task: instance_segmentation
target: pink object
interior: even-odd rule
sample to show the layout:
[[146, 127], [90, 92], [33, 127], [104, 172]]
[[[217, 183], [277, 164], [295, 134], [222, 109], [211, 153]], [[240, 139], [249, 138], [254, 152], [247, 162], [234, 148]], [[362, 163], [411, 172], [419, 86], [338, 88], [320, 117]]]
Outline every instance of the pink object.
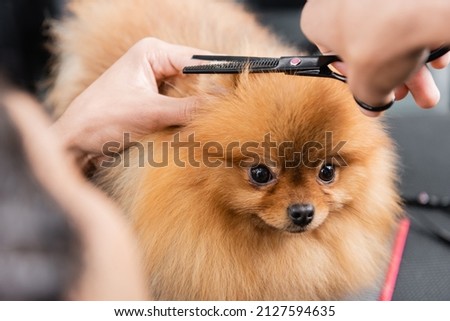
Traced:
[[383, 288], [382, 289], [379, 298], [380, 301], [391, 301], [395, 287], [399, 271], [403, 253], [410, 225], [410, 222], [408, 218], [404, 218], [400, 223], [398, 229], [394, 245], [391, 259], [387, 273]]
[[291, 58], [290, 65], [292, 66], [296, 66], [300, 64], [301, 63], [301, 59], [297, 57], [292, 59]]

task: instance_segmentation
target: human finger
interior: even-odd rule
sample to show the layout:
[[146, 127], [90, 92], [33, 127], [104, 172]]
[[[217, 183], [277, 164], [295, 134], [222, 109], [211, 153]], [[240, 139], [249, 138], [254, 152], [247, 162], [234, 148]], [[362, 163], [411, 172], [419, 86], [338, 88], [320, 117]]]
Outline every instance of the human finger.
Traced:
[[402, 84], [396, 88], [394, 92], [395, 94], [395, 100], [401, 100], [405, 98], [408, 95], [409, 91], [408, 87], [404, 84]]
[[183, 68], [188, 65], [192, 65], [202, 63], [198, 60], [192, 59], [192, 55], [203, 55], [212, 54], [208, 51], [185, 46], [171, 44], [155, 38], [147, 38], [142, 41], [142, 45], [146, 48], [147, 56], [147, 60], [157, 81], [173, 76], [178, 75]]
[[162, 95], [158, 95], [151, 103], [151, 107], [141, 109], [139, 117], [143, 123], [145, 123], [148, 130], [152, 132], [163, 129], [168, 127], [184, 125], [191, 120], [199, 103], [199, 98], [193, 97], [176, 98]]
[[431, 73], [426, 66], [422, 66], [419, 70], [412, 78], [405, 83], [408, 88], [413, 96], [416, 102], [420, 107], [425, 108], [430, 108], [434, 106], [439, 102], [440, 97], [440, 93], [435, 83]]
[[430, 62], [430, 64], [433, 68], [438, 69], [442, 69], [448, 66], [450, 62], [450, 52], [448, 52], [448, 53]]

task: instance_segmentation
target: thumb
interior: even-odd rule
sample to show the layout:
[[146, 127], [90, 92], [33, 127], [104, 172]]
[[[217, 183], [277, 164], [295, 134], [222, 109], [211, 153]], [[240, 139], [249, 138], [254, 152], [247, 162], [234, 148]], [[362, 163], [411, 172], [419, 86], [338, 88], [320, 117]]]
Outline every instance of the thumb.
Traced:
[[393, 100], [395, 88], [402, 84], [418, 70], [422, 66], [426, 56], [426, 52], [422, 50], [417, 50], [406, 54], [396, 55], [392, 57], [387, 56], [377, 61], [368, 61], [364, 57], [359, 61], [355, 61], [350, 65], [348, 65], [348, 84], [355, 97], [360, 101], [374, 107], [386, 105]]

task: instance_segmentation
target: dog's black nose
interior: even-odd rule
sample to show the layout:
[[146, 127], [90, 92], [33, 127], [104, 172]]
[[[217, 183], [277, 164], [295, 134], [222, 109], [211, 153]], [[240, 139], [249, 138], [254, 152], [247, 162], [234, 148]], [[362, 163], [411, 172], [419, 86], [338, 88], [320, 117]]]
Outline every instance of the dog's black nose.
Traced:
[[314, 215], [314, 206], [311, 204], [300, 204], [296, 203], [298, 204], [293, 204], [289, 206], [287, 210], [288, 216], [294, 224], [303, 227], [305, 227], [312, 222]]

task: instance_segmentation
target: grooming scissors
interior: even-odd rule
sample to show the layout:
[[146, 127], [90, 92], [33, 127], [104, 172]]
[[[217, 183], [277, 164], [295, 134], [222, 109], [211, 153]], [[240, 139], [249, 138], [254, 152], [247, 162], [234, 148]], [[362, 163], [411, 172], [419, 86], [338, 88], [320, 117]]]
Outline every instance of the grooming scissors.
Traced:
[[[237, 74], [246, 71], [253, 73], [266, 73], [281, 72], [290, 75], [319, 77], [332, 78], [344, 82], [348, 79], [344, 76], [331, 70], [328, 65], [332, 63], [342, 61], [338, 56], [334, 55], [302, 56], [287, 56], [278, 58], [268, 57], [234, 56], [210, 55], [195, 55], [191, 58], [206, 61], [214, 61], [218, 63], [190, 66], [183, 68], [183, 73], [188, 74]], [[380, 112], [388, 109], [393, 105], [394, 100], [383, 106], [371, 106], [361, 101], [354, 97], [359, 106], [369, 111]], [[450, 50], [448, 47], [442, 47], [431, 52], [425, 63], [430, 62], [442, 56]]]

